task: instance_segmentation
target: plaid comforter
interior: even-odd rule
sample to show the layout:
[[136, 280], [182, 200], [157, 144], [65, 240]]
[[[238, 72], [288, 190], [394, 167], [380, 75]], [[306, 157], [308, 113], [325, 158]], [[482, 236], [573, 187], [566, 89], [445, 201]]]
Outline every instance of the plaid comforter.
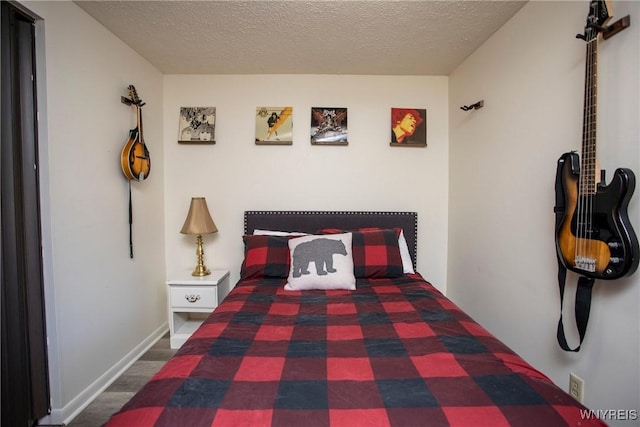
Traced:
[[356, 291], [284, 291], [283, 280], [252, 280], [239, 283], [224, 301], [174, 356], [106, 425], [110, 427], [291, 426], [465, 426], [528, 426], [603, 425], [599, 422], [581, 419], [581, 406], [484, 329], [418, 275], [409, 275], [402, 278], [358, 280]]

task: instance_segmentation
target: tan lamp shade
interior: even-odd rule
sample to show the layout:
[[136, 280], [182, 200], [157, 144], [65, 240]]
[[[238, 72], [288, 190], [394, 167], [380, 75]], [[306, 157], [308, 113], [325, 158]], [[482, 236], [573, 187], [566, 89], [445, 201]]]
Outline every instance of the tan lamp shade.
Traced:
[[191, 202], [187, 217], [181, 230], [182, 234], [196, 235], [196, 244], [197, 264], [192, 274], [194, 276], [205, 276], [210, 274], [210, 270], [204, 265], [204, 255], [202, 234], [208, 234], [217, 232], [218, 230], [209, 212], [205, 198], [201, 197], [193, 197]]
[[187, 217], [180, 232], [183, 234], [190, 234], [194, 235], [203, 234], [208, 234], [217, 232], [218, 230], [209, 212], [205, 197], [193, 197], [191, 202]]

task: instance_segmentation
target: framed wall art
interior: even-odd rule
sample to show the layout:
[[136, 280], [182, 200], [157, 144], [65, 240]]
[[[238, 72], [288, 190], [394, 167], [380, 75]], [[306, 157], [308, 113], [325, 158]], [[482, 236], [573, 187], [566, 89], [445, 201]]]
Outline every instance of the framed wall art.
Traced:
[[313, 107], [311, 110], [311, 144], [316, 145], [348, 145], [348, 133], [347, 108], [323, 107]]
[[215, 144], [215, 121], [216, 107], [180, 107], [178, 142], [184, 144]]
[[391, 146], [423, 147], [427, 147], [426, 134], [426, 109], [402, 108], [391, 108]]
[[293, 107], [257, 107], [255, 119], [255, 143], [258, 145], [292, 145], [293, 125], [292, 119], [293, 111]]

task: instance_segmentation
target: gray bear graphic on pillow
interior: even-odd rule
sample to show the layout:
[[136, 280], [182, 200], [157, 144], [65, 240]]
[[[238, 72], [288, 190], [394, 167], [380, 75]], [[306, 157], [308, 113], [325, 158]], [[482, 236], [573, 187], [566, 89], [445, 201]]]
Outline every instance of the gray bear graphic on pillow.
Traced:
[[333, 255], [338, 254], [346, 256], [347, 252], [344, 243], [338, 240], [323, 238], [313, 240], [301, 243], [295, 248], [292, 257], [293, 277], [297, 278], [311, 273], [308, 271], [310, 262], [315, 262], [317, 275], [326, 275], [329, 273], [335, 273], [337, 270], [333, 268]]

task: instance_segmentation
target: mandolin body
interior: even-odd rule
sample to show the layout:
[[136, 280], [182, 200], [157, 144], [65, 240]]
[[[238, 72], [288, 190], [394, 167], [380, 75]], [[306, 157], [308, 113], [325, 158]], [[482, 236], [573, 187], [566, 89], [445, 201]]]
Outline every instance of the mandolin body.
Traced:
[[130, 137], [121, 152], [121, 166], [124, 174], [127, 179], [132, 180], [141, 181], [149, 177], [150, 169], [150, 155], [146, 146], [147, 145], [140, 141], [138, 127], [130, 131]]

